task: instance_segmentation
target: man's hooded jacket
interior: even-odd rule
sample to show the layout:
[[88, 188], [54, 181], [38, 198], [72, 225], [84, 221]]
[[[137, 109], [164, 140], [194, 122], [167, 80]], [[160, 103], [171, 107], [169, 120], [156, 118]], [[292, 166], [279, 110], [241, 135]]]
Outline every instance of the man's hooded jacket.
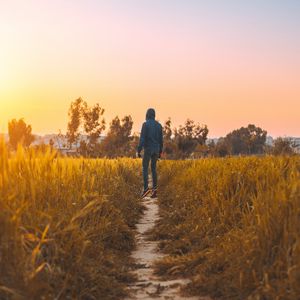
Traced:
[[152, 154], [156, 153], [159, 154], [162, 152], [163, 146], [163, 136], [162, 127], [160, 123], [155, 120], [155, 110], [151, 108], [147, 110], [146, 117], [146, 122], [143, 123], [138, 149], [138, 153], [140, 153], [144, 147], [145, 152]]

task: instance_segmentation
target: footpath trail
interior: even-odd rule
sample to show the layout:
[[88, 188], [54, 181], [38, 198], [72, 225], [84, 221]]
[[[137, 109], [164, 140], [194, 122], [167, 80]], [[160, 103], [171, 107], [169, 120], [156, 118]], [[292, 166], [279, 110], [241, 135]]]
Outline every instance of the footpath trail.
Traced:
[[137, 225], [137, 232], [136, 234], [137, 246], [136, 250], [132, 253], [132, 256], [135, 261], [136, 267], [133, 272], [137, 276], [137, 280], [133, 285], [129, 286], [129, 290], [133, 297], [126, 299], [129, 300], [153, 299], [176, 300], [181, 300], [185, 299], [194, 300], [209, 300], [209, 298], [203, 297], [185, 297], [180, 295], [180, 286], [186, 284], [190, 281], [186, 279], [169, 280], [167, 281], [153, 274], [154, 272], [153, 263], [159, 259], [163, 258], [165, 255], [158, 251], [158, 241], [149, 241], [147, 238], [147, 231], [151, 230], [155, 225], [156, 221], [159, 220], [159, 211], [157, 199], [146, 198], [142, 200], [146, 208], [144, 214]]

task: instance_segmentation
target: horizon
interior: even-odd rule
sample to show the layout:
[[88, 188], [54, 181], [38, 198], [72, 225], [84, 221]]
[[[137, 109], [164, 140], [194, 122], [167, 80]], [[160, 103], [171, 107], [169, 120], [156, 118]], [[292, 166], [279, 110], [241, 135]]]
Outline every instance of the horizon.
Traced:
[[71, 102], [80, 96], [91, 105], [98, 102], [105, 110], [104, 116], [108, 124], [117, 115], [121, 118], [129, 113], [134, 121], [133, 132], [139, 132], [148, 106], [156, 109], [158, 118], [162, 123], [170, 117], [175, 128], [184, 123], [187, 118], [208, 126], [210, 138], [223, 136], [235, 129], [252, 124], [263, 128], [272, 137], [285, 136], [300, 137], [300, 54], [300, 2], [294, 0], [284, 1], [274, 0], [242, 2], [234, 0], [193, 1], [166, 0], [162, 1], [138, 0], [86, 1], [13, 1], [1, 4], [0, 14], [0, 36], [3, 43], [0, 50], [0, 132], [7, 132], [8, 120], [23, 118], [27, 124], [31, 124], [34, 134], [65, 133], [68, 120], [68, 109]]
[[[271, 137], [272, 139], [281, 138], [300, 138], [300, 136], [286, 135], [280, 136], [276, 136], [270, 135], [267, 131], [267, 135], [266, 138], [267, 138]], [[33, 131], [32, 130], [32, 135], [42, 137], [54, 135], [59, 135], [60, 133], [51, 132], [45, 133], [37, 133]], [[226, 134], [223, 136], [210, 136], [208, 132], [207, 140], [219, 139], [222, 138], [226, 136]], [[107, 136], [107, 132], [106, 131], [102, 133], [101, 134], [99, 137], [103, 137]], [[0, 132], [0, 138], [1, 136], [2, 135], [6, 135], [8, 138], [8, 132]], [[86, 136], [87, 134], [82, 131], [78, 131], [81, 136]], [[133, 130], [131, 135], [138, 134], [141, 132], [135, 132]], [[66, 136], [66, 133], [62, 133], [63, 136]], [[236, 129], [234, 129], [227, 133], [227, 134], [231, 132]], [[238, 129], [240, 128], [235, 128]], [[243, 127], [245, 127], [244, 125]]]

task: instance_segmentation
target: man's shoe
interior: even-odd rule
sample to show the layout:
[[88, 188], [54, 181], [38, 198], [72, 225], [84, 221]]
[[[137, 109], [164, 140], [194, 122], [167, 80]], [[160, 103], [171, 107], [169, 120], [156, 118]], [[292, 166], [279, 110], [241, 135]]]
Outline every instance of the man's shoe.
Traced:
[[157, 198], [157, 189], [153, 189], [152, 193], [150, 197], [153, 198]]
[[141, 199], [145, 198], [150, 192], [151, 194], [151, 191], [148, 187], [146, 190], [145, 189], [141, 195]]

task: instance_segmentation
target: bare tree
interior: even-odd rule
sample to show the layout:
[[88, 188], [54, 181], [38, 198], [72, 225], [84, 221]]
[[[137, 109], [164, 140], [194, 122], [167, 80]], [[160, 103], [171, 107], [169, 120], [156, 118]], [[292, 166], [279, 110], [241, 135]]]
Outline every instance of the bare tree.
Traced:
[[71, 103], [68, 114], [69, 118], [69, 120], [67, 128], [67, 135], [66, 135], [69, 147], [71, 150], [73, 143], [77, 143], [79, 135], [79, 130], [81, 122], [82, 112], [82, 107], [84, 103], [82, 99], [83, 98], [79, 98], [72, 102]]
[[98, 142], [98, 140], [101, 134], [105, 128], [105, 120], [103, 116], [105, 110], [97, 103], [92, 107], [88, 107], [87, 103], [83, 102], [82, 110], [82, 114], [84, 123], [83, 126], [88, 138], [88, 142], [86, 145], [88, 154], [92, 156], [96, 156], [96, 150]]

